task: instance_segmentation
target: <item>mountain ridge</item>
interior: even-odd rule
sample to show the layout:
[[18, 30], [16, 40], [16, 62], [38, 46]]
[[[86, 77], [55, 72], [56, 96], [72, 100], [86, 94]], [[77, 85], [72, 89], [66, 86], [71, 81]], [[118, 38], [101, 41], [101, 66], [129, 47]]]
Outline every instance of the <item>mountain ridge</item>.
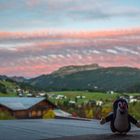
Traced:
[[100, 68], [102, 68], [97, 64], [91, 64], [87, 65], [71, 65], [62, 67], [55, 71], [50, 74], [63, 75], [67, 75], [78, 72], [83, 71], [94, 70]]
[[[136, 68], [126, 67], [107, 67], [109, 68], [99, 67], [99, 66], [96, 68], [91, 70], [87, 70], [77, 71], [70, 73], [60, 73], [61, 69], [62, 71], [64, 69], [62, 68], [55, 72], [48, 75], [42, 75], [38, 77], [29, 80], [29, 81], [32, 86], [36, 86], [39, 88], [49, 91], [53, 91], [70, 90], [80, 90], [99, 91], [108, 91], [112, 90], [118, 92], [134, 92], [133, 86], [134, 87], [140, 84], [140, 69]], [[72, 68], [70, 67], [65, 67], [68, 68]], [[96, 86], [96, 90], [95, 88]]]
[[127, 92], [140, 92], [140, 69], [136, 68], [128, 67], [112, 67], [104, 68], [106, 67], [101, 67], [97, 64], [92, 64], [90, 65], [86, 65], [74, 66], [76, 65], [66, 66], [61, 68], [56, 71], [55, 71], [50, 74], [44, 75], [44, 74], [34, 78], [28, 79], [27, 79], [23, 77], [14, 77], [0, 76], [0, 79], [4, 79], [8, 78], [18, 83], [22, 86], [22, 84], [27, 86], [29, 85], [34, 88], [46, 91], [53, 91], [74, 90], [80, 90], [97, 91], [106, 92], [106, 91]]

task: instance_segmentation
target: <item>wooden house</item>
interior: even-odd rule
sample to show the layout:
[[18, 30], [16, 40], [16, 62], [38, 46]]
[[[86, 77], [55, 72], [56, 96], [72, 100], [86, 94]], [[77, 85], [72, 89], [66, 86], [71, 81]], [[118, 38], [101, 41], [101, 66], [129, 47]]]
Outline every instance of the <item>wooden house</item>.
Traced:
[[35, 118], [42, 118], [44, 113], [45, 112], [50, 109], [57, 109], [57, 106], [55, 105], [45, 98], [26, 97], [0, 97], [0, 111], [5, 111], [9, 112], [12, 116], [18, 119]]

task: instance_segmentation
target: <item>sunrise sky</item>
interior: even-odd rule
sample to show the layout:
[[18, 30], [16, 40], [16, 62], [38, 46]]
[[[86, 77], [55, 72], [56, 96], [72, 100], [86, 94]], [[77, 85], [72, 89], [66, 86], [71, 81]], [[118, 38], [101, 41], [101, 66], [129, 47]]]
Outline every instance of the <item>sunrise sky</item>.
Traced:
[[50, 73], [63, 66], [70, 65], [80, 65], [96, 63], [103, 67], [118, 66], [127, 66], [140, 68], [140, 0], [0, 0], [0, 75], [17, 76], [23, 76], [28, 78]]

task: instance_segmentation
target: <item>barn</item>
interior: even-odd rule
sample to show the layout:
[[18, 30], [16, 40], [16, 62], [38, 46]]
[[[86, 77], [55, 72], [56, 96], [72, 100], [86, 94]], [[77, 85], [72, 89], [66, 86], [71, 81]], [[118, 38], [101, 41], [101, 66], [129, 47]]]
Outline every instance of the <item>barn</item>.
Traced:
[[12, 116], [18, 119], [35, 118], [42, 118], [44, 113], [45, 112], [50, 109], [57, 109], [57, 106], [55, 105], [45, 98], [41, 97], [43, 98], [27, 97], [0, 97], [0, 111], [6, 111], [10, 113], [11, 115]]

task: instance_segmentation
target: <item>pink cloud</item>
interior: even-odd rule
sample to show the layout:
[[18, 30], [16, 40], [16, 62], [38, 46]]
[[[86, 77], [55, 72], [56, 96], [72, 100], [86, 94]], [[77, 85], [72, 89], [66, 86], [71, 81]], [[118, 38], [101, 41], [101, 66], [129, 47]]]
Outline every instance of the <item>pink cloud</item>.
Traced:
[[139, 59], [140, 61], [140, 28], [134, 29], [117, 30], [101, 31], [90, 31], [68, 32], [64, 31], [62, 32], [58, 31], [54, 32], [49, 31], [27, 32], [0, 32], [0, 57], [1, 61], [0, 68], [0, 74], [14, 75], [30, 77], [34, 77], [41, 74], [46, 74], [50, 73], [63, 66], [68, 65], [77, 65], [86, 64], [97, 63], [102, 66], [106, 67], [115, 66], [129, 66], [136, 67], [140, 68]]
[[13, 39], [14, 38], [19, 39], [23, 39], [44, 38], [42, 37], [51, 38], [64, 39], [68, 38], [77, 39], [86, 39], [92, 38], [90, 39], [101, 37], [99, 38], [103, 37], [107, 38], [111, 37], [127, 36], [136, 35], [140, 35], [140, 28], [133, 28], [131, 29], [121, 29], [111, 30], [95, 31], [74, 31], [56, 30], [48, 30], [33, 32], [0, 32], [0, 38], [5, 39], [5, 38], [9, 38]]
[[86, 64], [97, 63], [102, 66], [107, 67], [120, 66], [124, 66], [139, 67], [140, 69], [140, 64], [138, 63], [136, 63], [140, 58], [135, 58], [132, 56], [126, 56], [124, 57], [123, 55], [117, 56], [112, 56], [114, 57], [107, 55], [102, 56], [96, 55], [92, 56], [94, 55], [85, 56], [81, 58], [80, 58], [76, 55], [72, 55], [69, 59], [68, 57], [59, 59], [60, 58], [54, 59], [51, 63], [45, 62], [46, 63], [41, 63], [41, 61], [37, 61], [34, 63], [30, 63], [30, 65], [25, 65], [24, 63], [20, 65], [14, 66], [4, 67], [0, 68], [0, 73], [3, 74], [11, 75], [15, 75], [15, 72], [17, 76], [23, 76], [23, 75], [27, 77], [34, 77], [41, 74], [47, 74], [52, 72], [56, 70], [61, 67], [68, 65], [82, 65]]

